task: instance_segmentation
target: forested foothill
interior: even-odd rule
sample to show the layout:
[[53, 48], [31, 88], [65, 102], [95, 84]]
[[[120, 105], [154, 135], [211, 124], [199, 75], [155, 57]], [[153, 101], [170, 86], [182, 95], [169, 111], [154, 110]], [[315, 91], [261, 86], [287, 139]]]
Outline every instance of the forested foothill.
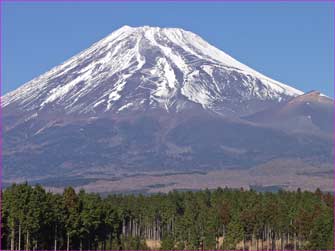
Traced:
[[334, 250], [333, 236], [334, 232], [333, 215], [334, 196], [329, 193], [323, 193], [318, 188], [315, 192], [303, 191], [280, 191], [276, 193], [261, 193], [250, 190], [222, 188], [192, 192], [186, 191], [175, 191], [164, 194], [138, 195], [112, 194], [102, 198], [99, 194], [87, 193], [83, 190], [77, 192], [71, 187], [66, 188], [62, 194], [47, 192], [41, 185], [31, 186], [25, 183], [12, 185], [1, 192], [2, 199], [1, 226], [1, 239], [2, 249], [21, 250], [97, 250], [164, 249], [188, 249], [197, 250], [201, 249], [278, 250]]

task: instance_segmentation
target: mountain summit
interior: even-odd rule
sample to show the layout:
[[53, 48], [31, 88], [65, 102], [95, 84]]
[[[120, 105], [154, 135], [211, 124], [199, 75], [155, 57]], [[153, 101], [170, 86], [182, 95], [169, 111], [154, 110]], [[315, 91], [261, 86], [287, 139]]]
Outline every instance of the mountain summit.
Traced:
[[135, 27], [124, 26], [69, 60], [27, 83], [20, 88], [6, 95], [3, 99], [3, 107], [17, 105], [19, 109], [39, 112], [50, 109], [69, 114], [74, 113], [92, 113], [111, 112], [116, 113], [128, 111], [142, 111], [155, 108], [178, 111], [194, 105], [199, 105], [205, 109], [224, 115], [247, 114], [263, 109], [265, 103], [272, 102], [282, 102], [303, 93], [291, 87], [271, 79], [244, 65], [208, 43], [196, 34], [179, 28]]
[[[3, 165], [4, 183], [24, 181], [43, 184], [47, 186], [87, 185], [86, 190], [103, 191], [113, 191], [132, 186], [135, 190], [162, 187], [166, 190], [181, 188], [215, 187], [228, 185], [240, 187], [267, 182], [271, 185], [286, 186], [304, 186], [310, 184], [333, 184], [329, 176], [333, 161], [333, 100], [317, 92], [305, 93], [269, 78], [241, 63], [208, 43], [194, 33], [177, 28], [137, 27], [124, 26], [72, 58], [2, 97], [4, 138], [3, 143]], [[206, 183], [196, 182], [186, 183], [188, 178], [199, 179], [199, 174]], [[305, 183], [315, 177], [317, 183]], [[283, 169], [282, 161], [290, 164]], [[227, 180], [217, 180], [217, 175]]]

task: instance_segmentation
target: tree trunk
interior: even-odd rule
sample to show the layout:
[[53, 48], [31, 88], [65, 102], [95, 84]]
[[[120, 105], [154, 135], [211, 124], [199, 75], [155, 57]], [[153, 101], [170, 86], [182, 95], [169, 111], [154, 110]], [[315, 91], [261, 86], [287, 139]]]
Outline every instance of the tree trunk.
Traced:
[[243, 251], [245, 250], [245, 237], [243, 235]]
[[[251, 248], [249, 249], [254, 250], [255, 250], [254, 246], [255, 246], [255, 243], [256, 245], [257, 246], [259, 245], [256, 243], [254, 242], [258, 242], [256, 241], [257, 237], [253, 231], [252, 235], [251, 244]], [[258, 248], [259, 247], [256, 248], [257, 250]]]
[[18, 244], [18, 250], [21, 250], [21, 222], [19, 222], [19, 229]]
[[283, 232], [282, 234], [281, 232], [280, 237], [281, 249], [284, 250], [283, 236]]
[[13, 219], [12, 223], [11, 232], [11, 250], [15, 250], [15, 224]]
[[37, 241], [36, 239], [33, 250], [38, 250], [37, 247]]
[[70, 247], [69, 249], [70, 241], [70, 237], [68, 232], [67, 234], [67, 251], [69, 251]]
[[29, 230], [27, 230], [26, 239], [26, 250], [29, 250]]
[[122, 221], [122, 234], [125, 235], [126, 233], [126, 228], [124, 218]]
[[267, 234], [266, 238], [267, 242], [267, 250], [271, 249], [270, 248], [270, 241], [269, 230], [267, 230]]
[[58, 250], [57, 249], [57, 226], [56, 224], [55, 229], [54, 243], [54, 251]]

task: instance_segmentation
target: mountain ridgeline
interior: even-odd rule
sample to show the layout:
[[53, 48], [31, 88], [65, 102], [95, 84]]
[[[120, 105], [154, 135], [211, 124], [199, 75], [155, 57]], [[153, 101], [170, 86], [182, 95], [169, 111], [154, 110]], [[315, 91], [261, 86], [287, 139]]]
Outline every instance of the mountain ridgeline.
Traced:
[[[3, 165], [4, 183], [25, 181], [47, 184], [51, 178], [61, 180], [76, 180], [81, 185], [94, 183], [101, 179], [116, 180], [135, 175], [155, 175], [164, 173], [207, 172], [227, 170], [250, 170], [264, 165], [275, 171], [278, 167], [274, 164], [283, 160], [291, 162], [297, 179], [301, 177], [302, 183], [308, 184], [303, 180], [314, 175], [320, 183], [329, 184], [333, 158], [333, 100], [317, 91], [306, 93], [269, 78], [234, 59], [205, 41], [194, 33], [177, 28], [139, 27], [124, 26], [72, 58], [2, 97], [4, 138], [3, 143]], [[289, 186], [293, 183], [284, 177], [277, 184]]]

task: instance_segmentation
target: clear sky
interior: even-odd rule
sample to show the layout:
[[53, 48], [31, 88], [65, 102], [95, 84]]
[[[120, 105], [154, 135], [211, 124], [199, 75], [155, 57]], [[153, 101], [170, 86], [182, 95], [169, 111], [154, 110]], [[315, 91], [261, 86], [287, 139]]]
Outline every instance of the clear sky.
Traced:
[[250, 3], [240, 2], [180, 3], [166, 2], [154, 3], [146, 2], [138, 3], [130, 2], [126, 3], [100, 2], [35, 3], [5, 2], [2, 7], [3, 11], [2, 20], [2, 73], [2, 92], [6, 93], [59, 64], [102, 38], [123, 25], [138, 26], [146, 25], [166, 27], [178, 27], [186, 29], [198, 34], [212, 44], [221, 49], [243, 63], [272, 78], [307, 92], [316, 88], [329, 96], [334, 96], [334, 3], [330, 2], [298, 3], [279, 2], [275, 3], [254, 2]]

